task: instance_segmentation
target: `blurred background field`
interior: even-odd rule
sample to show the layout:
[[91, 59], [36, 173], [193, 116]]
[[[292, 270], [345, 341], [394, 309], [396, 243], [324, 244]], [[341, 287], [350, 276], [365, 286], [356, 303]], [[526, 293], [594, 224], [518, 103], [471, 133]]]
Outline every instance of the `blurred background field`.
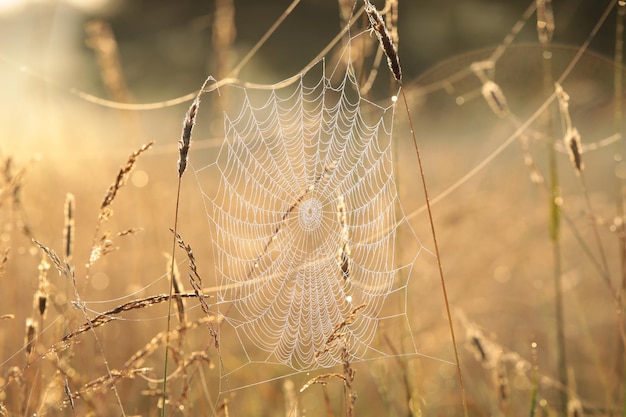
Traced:
[[[164, 356], [162, 345], [143, 364], [150, 371], [116, 381], [119, 401], [108, 386], [91, 389], [71, 407], [63, 391], [65, 385], [74, 390], [107, 374], [106, 366], [116, 370], [166, 328], [166, 303], [131, 312], [97, 330], [98, 340], [86, 332], [69, 348], [52, 353], [48, 348], [85, 321], [69, 281], [51, 268], [48, 275], [46, 315], [38, 314], [41, 252], [32, 238], [60, 254], [63, 250], [64, 202], [68, 192], [75, 196], [75, 249], [71, 259], [81, 297], [93, 316], [133, 299], [168, 292], [166, 254], [171, 252], [177, 178], [178, 141], [188, 101], [151, 110], [121, 110], [86, 100], [84, 93], [116, 102], [139, 103], [163, 102], [196, 91], [208, 75], [224, 79], [292, 3], [285, 1], [23, 1], [0, 3], [0, 152], [4, 175], [0, 185], [0, 260], [7, 254], [0, 270], [0, 315], [12, 315], [0, 321], [0, 402], [6, 415], [120, 415], [120, 402], [126, 415], [157, 415]], [[555, 299], [553, 244], [550, 239], [550, 120], [553, 116], [557, 141], [563, 137], [557, 104], [539, 113], [527, 131], [527, 148], [517, 139], [466, 181], [451, 187], [486, 159], [517, 130], [512, 118], [498, 118], [482, 98], [479, 79], [471, 74], [458, 82], [449, 76], [489, 57], [534, 1], [399, 1], [399, 55], [415, 131], [422, 153], [456, 328], [471, 415], [564, 415], [563, 394], [588, 415], [624, 415], [624, 323], [614, 294], [624, 283], [623, 182], [626, 170], [621, 158], [623, 115], [616, 117], [615, 38], [619, 7], [616, 2], [583, 0], [554, 3], [556, 28], [550, 49], [554, 80], [582, 50], [563, 86], [570, 96], [570, 114], [585, 144], [596, 144], [584, 154], [586, 184], [594, 212], [589, 215], [580, 181], [565, 152], [556, 152], [561, 203], [561, 274], [567, 386], [560, 382]], [[356, 415], [462, 415], [452, 348], [434, 256], [426, 252], [415, 261], [409, 286], [408, 316], [420, 356], [397, 357], [355, 364]], [[220, 379], [220, 361], [206, 326], [187, 332], [183, 352], [206, 352], [172, 388], [171, 399], [179, 399], [178, 415], [326, 415], [344, 415], [341, 382], [308, 388], [299, 398], [298, 414], [287, 405], [311, 374], [276, 379], [284, 370], [260, 376], [252, 364], [231, 380]], [[342, 25], [338, 2], [302, 0], [237, 75], [241, 80], [272, 84], [298, 73], [340, 32]], [[223, 111], [239, 105], [213, 93], [203, 98], [191, 154], [192, 171], [183, 179], [179, 232], [192, 247], [206, 287], [217, 286], [207, 213], [194, 171], [213, 160], [223, 136]], [[518, 124], [533, 118], [547, 96], [543, 81], [544, 50], [537, 40], [536, 14], [529, 14], [522, 29], [495, 64], [495, 77]], [[433, 248], [405, 111], [398, 101], [394, 126], [395, 164], [400, 200], [413, 228], [427, 251]], [[94, 236], [103, 196], [130, 154], [151, 140], [155, 145], [139, 157], [137, 165], [112, 205], [113, 215]], [[396, 89], [383, 61], [370, 100], [387, 104]], [[85, 276], [93, 241], [108, 230], [116, 250], [97, 261]], [[27, 348], [25, 324], [30, 317], [39, 323], [34, 348]], [[592, 224], [596, 224], [609, 269], [604, 276]], [[524, 156], [530, 155], [546, 183], [534, 183]], [[190, 319], [204, 316], [194, 299], [186, 301]], [[597, 22], [600, 28], [585, 51], [580, 49]], [[187, 273], [185, 256], [177, 252], [183, 278]], [[268, 382], [242, 389], [251, 380]], [[134, 227], [139, 233], [116, 236]]]

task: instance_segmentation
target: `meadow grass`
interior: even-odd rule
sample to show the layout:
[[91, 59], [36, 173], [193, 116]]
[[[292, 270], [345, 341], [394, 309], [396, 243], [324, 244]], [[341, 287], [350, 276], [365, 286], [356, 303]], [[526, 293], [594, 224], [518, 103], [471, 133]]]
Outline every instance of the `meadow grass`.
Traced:
[[[222, 378], [226, 364], [249, 353], [222, 326], [223, 318], [213, 310], [219, 281], [201, 193], [191, 174], [215, 156], [222, 122], [221, 111], [239, 105], [220, 93], [221, 82], [229, 77], [272, 78], [263, 69], [271, 66], [273, 40], [285, 51], [283, 27], [310, 9], [297, 1], [277, 11], [272, 5], [247, 15], [245, 6], [222, 0], [208, 16], [187, 15], [185, 27], [205, 28], [210, 19], [215, 79], [200, 75], [195, 82], [178, 78], [162, 89], [167, 99], [202, 86], [203, 100], [172, 107], [160, 94], [146, 95], [147, 84], [124, 74], [143, 62], [128, 62], [125, 40], [101, 20], [87, 27], [91, 58], [93, 86], [101, 74], [104, 94], [119, 102], [138, 93], [155, 102], [153, 114], [92, 104], [88, 95], [66, 88], [67, 79], [43, 77], [32, 68], [20, 74], [1, 49], [3, 70], [23, 88], [19, 92], [43, 127], [30, 126], [18, 117], [2, 133], [17, 143], [2, 140], [0, 198], [0, 415], [285, 415], [405, 416], [462, 414], [465, 401], [468, 415], [625, 415], [624, 296], [626, 289], [626, 239], [623, 210], [625, 167], [622, 157], [622, 48], [624, 3], [596, 3], [597, 12], [547, 1], [527, 2], [522, 9], [481, 8], [487, 26], [490, 11], [507, 22], [485, 49], [460, 52], [417, 74], [410, 70], [418, 38], [403, 34], [404, 13], [425, 26], [436, 8], [423, 7], [421, 17], [393, 1], [359, 15], [363, 3], [339, 2], [340, 20], [321, 42], [324, 47], [351, 19], [365, 28], [367, 15], [375, 30], [355, 65], [372, 99], [388, 96], [390, 82], [401, 80], [407, 107], [397, 106], [394, 130], [396, 179], [407, 219], [430, 253], [417, 256], [408, 290], [409, 318], [420, 355], [404, 355], [406, 339], [400, 330], [381, 326], [377, 339], [390, 353], [384, 360], [352, 362], [347, 352], [337, 368], [286, 376], [283, 368], [260, 375], [252, 362], [244, 373]], [[350, 277], [349, 217], [337, 220], [342, 224], [341, 271]], [[410, 136], [413, 131], [423, 159], [423, 175], [431, 199], [416, 185], [418, 170]], [[469, 26], [473, 4], [460, 1], [456, 9], [442, 8]], [[358, 308], [333, 330], [327, 344], [343, 338], [342, 331], [361, 313]], [[237, 42], [239, 35], [271, 42], [247, 48]], [[410, 238], [399, 233], [397, 251], [410, 251]], [[258, 17], [254, 22], [236, 23], [237, 15]], [[449, 310], [441, 296], [444, 271]], [[243, 389], [249, 377], [265, 382]], [[270, 37], [255, 26], [262, 15], [265, 27]], [[459, 384], [455, 362], [465, 378]], [[606, 39], [617, 39], [607, 53]], [[289, 62], [292, 73], [304, 67]], [[439, 33], [433, 23], [429, 38]], [[183, 35], [172, 31], [173, 43]]]

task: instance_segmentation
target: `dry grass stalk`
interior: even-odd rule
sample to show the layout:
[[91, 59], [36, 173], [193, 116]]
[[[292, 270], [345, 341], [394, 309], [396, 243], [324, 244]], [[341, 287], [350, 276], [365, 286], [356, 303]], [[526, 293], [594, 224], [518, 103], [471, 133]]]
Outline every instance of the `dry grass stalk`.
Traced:
[[40, 317], [44, 317], [47, 307], [48, 295], [48, 291], [49, 283], [47, 279], [47, 274], [50, 268], [50, 265], [43, 257], [38, 267], [39, 271], [38, 284], [38, 289], [35, 293], [33, 301], [35, 309], [39, 311]]
[[389, 32], [383, 18], [374, 5], [371, 4], [369, 0], [364, 0], [366, 13], [372, 29], [376, 35], [379, 42], [387, 58], [388, 65], [394, 77], [398, 82], [402, 82], [402, 74], [396, 47], [394, 44], [392, 36]]
[[359, 311], [365, 308], [367, 304], [362, 304], [351, 311], [346, 317], [343, 321], [336, 325], [331, 333], [328, 337], [325, 343], [325, 348], [321, 351], [316, 352], [315, 356], [316, 358], [323, 354], [327, 352], [331, 349], [331, 345], [338, 340], [344, 339], [345, 335], [344, 328], [354, 323], [358, 315]]
[[75, 222], [74, 218], [75, 208], [75, 199], [73, 194], [67, 193], [64, 206], [64, 222], [63, 239], [64, 255], [66, 260], [71, 261], [72, 256], [73, 252], [75, 229]]
[[496, 389], [498, 396], [499, 403], [501, 410], [505, 410], [509, 403], [510, 393], [510, 389], [508, 375], [506, 365], [503, 360], [499, 360], [496, 367], [493, 370], [493, 383]]
[[571, 395], [568, 399], [567, 408], [567, 417], [583, 417], [584, 415], [582, 403], [578, 397], [571, 397]]
[[555, 92], [558, 100], [560, 112], [564, 124], [565, 134], [563, 139], [565, 147], [574, 166], [579, 175], [583, 171], [584, 167], [582, 160], [582, 147], [580, 134], [577, 129], [573, 127], [569, 110], [569, 96], [563, 89], [559, 83], [555, 83]]
[[[73, 331], [65, 335], [61, 340], [65, 342], [85, 332], [96, 328], [115, 320], [115, 316], [127, 311], [149, 307], [153, 305], [161, 303], [170, 299], [169, 295], [165, 294], [161, 294], [131, 301], [115, 308], [100, 314], [77, 328]], [[186, 293], [182, 294], [174, 294], [171, 298], [189, 298], [198, 296], [194, 293]]]
[[566, 132], [572, 130], [573, 127], [569, 111], [569, 96], [564, 90], [560, 83], [555, 83], [555, 93], [558, 101], [560, 113], [565, 127], [564, 129]]
[[61, 261], [55, 251], [47, 247], [41, 243], [35, 240], [32, 241], [38, 246], [48, 257], [60, 275], [63, 275], [69, 278], [73, 277], [73, 268], [69, 263]]
[[298, 409], [298, 398], [295, 392], [295, 386], [294, 382], [290, 379], [286, 379], [283, 383], [283, 393], [285, 404], [286, 417], [298, 417], [300, 413]]
[[0, 320], [10, 320], [15, 318], [15, 315], [13, 314], [2, 314], [4, 315], [0, 315]]
[[459, 312], [457, 315], [461, 323], [466, 330], [466, 348], [473, 353], [477, 361], [481, 363], [484, 368], [492, 370], [496, 368], [502, 359], [503, 352], [503, 348], [484, 334], [482, 330], [475, 324], [469, 321], [464, 314]]
[[38, 324], [35, 320], [31, 318], [26, 318], [25, 343], [24, 341], [26, 356], [30, 356], [30, 355], [34, 349], [37, 336]]
[[386, 25], [389, 29], [389, 32], [394, 45], [397, 51], [399, 43], [398, 23], [398, 19], [399, 15], [398, 10], [398, 0], [386, 0], [385, 7], [385, 15]]
[[350, 355], [347, 349], [343, 346], [342, 351], [343, 369], [344, 379], [345, 411], [346, 417], [354, 417], [354, 410], [357, 397], [353, 387], [354, 381], [356, 375], [356, 371], [352, 368], [350, 360]]
[[23, 368], [15, 367], [10, 368], [6, 374], [6, 378], [0, 386], [0, 393], [6, 392], [10, 385], [16, 382], [22, 384], [24, 379], [25, 372], [35, 365], [35, 364], [49, 355], [58, 353], [69, 348], [70, 344], [63, 342], [55, 343], [42, 353], [35, 355]]
[[540, 43], [545, 46], [551, 42], [554, 30], [555, 30], [555, 23], [552, 9], [551, 0], [536, 0], [537, 16], [537, 30]]
[[8, 261], [9, 257], [10, 248], [6, 248], [0, 255], [0, 278], [6, 271], [6, 265]]
[[248, 274], [247, 279], [251, 278], [255, 270], [258, 268], [260, 259], [266, 254], [272, 244], [276, 239], [290, 215], [297, 209], [308, 194], [315, 190], [321, 181], [328, 178], [331, 173], [337, 165], [337, 161], [333, 161], [324, 167], [324, 171], [315, 178], [312, 184], [311, 184], [298, 196], [284, 212], [274, 231], [267, 241], [261, 253], [257, 257], [254, 262], [251, 269]]
[[71, 409], [74, 414], [75, 411], [75, 406], [70, 387], [69, 388], [69, 383], [66, 376], [64, 380], [64, 393], [66, 397]]
[[[189, 275], [189, 281], [200, 303], [203, 312], [208, 316], [212, 316], [208, 305], [202, 292], [203, 282], [201, 277], [198, 272], [194, 254], [190, 245], [186, 244], [180, 235], [176, 233], [176, 239], [180, 248], [186, 252], [189, 261], [189, 265], [191, 272]], [[217, 332], [211, 323], [209, 323], [208, 329], [214, 340], [215, 347], [219, 352], [219, 340]]]
[[88, 266], [92, 265], [102, 257], [112, 252], [116, 251], [119, 247], [114, 246], [113, 242], [110, 238], [110, 232], [105, 232], [101, 237], [97, 244], [93, 246], [90, 254]]
[[569, 155], [570, 159], [574, 166], [579, 175], [584, 169], [584, 164], [582, 160], [582, 155], [581, 151], [582, 147], [580, 134], [576, 128], [571, 129], [573, 130], [568, 131], [564, 137], [564, 142]]
[[[133, 354], [124, 364], [124, 368], [136, 368], [142, 366], [146, 358], [157, 350], [164, 342], [167, 336], [167, 332], [160, 332], [155, 336], [142, 348]], [[172, 339], [177, 338], [183, 331], [192, 330], [209, 323], [218, 323], [222, 320], [214, 316], [209, 317], [203, 317], [191, 322], [181, 323], [178, 329], [172, 330], [169, 334], [169, 338]]]
[[[405, 399], [410, 412], [409, 416], [421, 415], [418, 405], [414, 398], [411, 380], [406, 360], [404, 360], [392, 341], [387, 332], [383, 332], [383, 337], [391, 352], [396, 359], [396, 361], [400, 369], [405, 392]], [[384, 382], [380, 381], [383, 385]]]
[[[354, 380], [357, 372], [352, 368], [350, 360], [350, 354], [344, 346], [341, 351], [341, 355], [343, 366], [343, 374], [335, 373], [331, 373], [319, 375], [309, 380], [300, 388], [299, 392], [302, 393], [313, 385], [320, 385], [325, 386], [328, 380], [335, 378], [342, 381], [344, 388], [344, 406], [345, 416], [350, 417], [354, 417], [354, 407], [356, 402], [357, 396], [354, 390]], [[328, 400], [327, 405], [328, 415], [332, 415], [330, 407]]]
[[118, 232], [117, 235], [119, 237], [130, 236], [135, 235], [143, 231], [143, 229], [141, 228], [131, 228]]
[[25, 167], [22, 167], [16, 170], [14, 167], [14, 163], [12, 157], [7, 157], [4, 161], [4, 169], [2, 170], [3, 176], [3, 185], [0, 189], [0, 204], [2, 204], [5, 199], [12, 199], [13, 205], [19, 205], [21, 200], [20, 194], [22, 187], [23, 178], [25, 171]]
[[191, 104], [184, 119], [182, 132], [179, 144], [178, 174], [179, 179], [181, 178], [186, 170], [188, 163], [189, 151], [190, 149], [192, 132], [195, 125], [197, 113], [200, 103], [200, 96], [198, 95]]
[[[72, 405], [74, 399], [83, 397], [90, 392], [106, 390], [122, 379], [133, 379], [135, 376], [145, 374], [153, 369], [149, 368], [136, 366], [139, 362], [143, 362], [144, 357], [154, 352], [158, 346], [162, 344], [165, 339], [166, 334], [162, 333], [154, 338], [145, 348], [138, 352], [126, 363], [124, 368], [120, 370], [112, 370], [106, 375], [95, 379], [82, 386], [79, 390], [71, 393], [67, 393], [68, 400], [64, 401], [63, 406]], [[207, 362], [211, 366], [211, 361], [205, 352], [194, 351], [185, 358], [179, 352], [175, 352], [181, 356], [177, 361], [179, 365], [169, 378], [182, 377], [184, 386], [174, 406], [184, 405], [188, 400], [188, 392], [190, 388], [188, 381], [186, 370], [189, 366], [203, 362]], [[142, 392], [145, 395], [159, 397], [163, 394], [163, 390], [150, 390]], [[185, 328], [197, 327], [201, 322], [206, 321], [206, 317], [194, 323], [189, 323]], [[181, 327], [170, 334], [171, 338], [178, 337], [181, 332]]]
[[[175, 294], [181, 294], [184, 290], [180, 277], [180, 273], [178, 268], [170, 254], [165, 253], [166, 259], [167, 257], [166, 271], [172, 272], [173, 285]], [[175, 299], [177, 305], [177, 309], [180, 322], [185, 322], [185, 309], [184, 302], [182, 298]]]
[[233, 54], [233, 46], [236, 36], [235, 11], [234, 0], [217, 0], [215, 3], [215, 11], [212, 28], [212, 42], [213, 46], [215, 67], [213, 72], [217, 79], [222, 79], [228, 76], [228, 72], [231, 68], [231, 58]]
[[[136, 376], [145, 374], [150, 371], [150, 368], [137, 368], [135, 369], [129, 369], [121, 370], [111, 369], [108, 374], [95, 379], [87, 383], [77, 391], [72, 392], [69, 396], [69, 398], [76, 399], [81, 397], [90, 392], [101, 390], [106, 390], [110, 388], [122, 379], [132, 379]], [[74, 402], [66, 399], [63, 404], [64, 407]]]
[[129, 101], [128, 89], [125, 82], [119, 57], [118, 46], [111, 28], [107, 22], [98, 19], [89, 21], [85, 25], [85, 30], [87, 34], [86, 44], [96, 53], [97, 63], [100, 69], [100, 74], [103, 82], [110, 96], [116, 101], [125, 103]]
[[137, 159], [140, 155], [152, 147], [154, 142], [150, 142], [143, 145], [136, 151], [130, 155], [125, 165], [121, 167], [114, 183], [110, 185], [106, 193], [100, 208], [101, 210], [101, 219], [104, 220], [109, 217], [111, 213], [106, 210], [112, 203], [116, 196], [119, 190], [126, 182], [130, 173], [136, 165]]
[[191, 380], [188, 376], [188, 368], [194, 366], [199, 367], [202, 363], [206, 363], [210, 367], [213, 365], [207, 353], [203, 351], [195, 351], [190, 353], [187, 357], [183, 357], [180, 361], [178, 369], [174, 371], [170, 377], [176, 376], [178, 374], [182, 380], [183, 385], [179, 395], [175, 402], [172, 402], [172, 408], [182, 410], [189, 401], [189, 392], [192, 386], [189, 381]]
[[338, 4], [341, 26], [344, 26], [348, 24], [354, 12], [354, 1], [350, 0], [338, 0]]
[[339, 195], [337, 203], [337, 215], [340, 226], [340, 243], [338, 253], [338, 263], [340, 267], [343, 280], [347, 282], [350, 278], [351, 260], [351, 250], [349, 228], [347, 220], [347, 211], [345, 202], [343, 196]]

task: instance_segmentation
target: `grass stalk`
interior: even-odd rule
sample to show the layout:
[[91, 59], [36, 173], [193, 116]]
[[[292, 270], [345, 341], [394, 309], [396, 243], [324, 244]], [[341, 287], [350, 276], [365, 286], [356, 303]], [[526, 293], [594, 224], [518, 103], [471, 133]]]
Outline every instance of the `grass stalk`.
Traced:
[[[162, 401], [161, 417], [165, 417], [165, 405], [167, 397], [167, 382], [168, 364], [169, 336], [171, 329], [172, 302], [175, 286], [175, 255], [176, 247], [179, 243], [178, 224], [182, 178], [187, 169], [193, 129], [195, 125], [197, 114], [200, 104], [200, 97], [204, 93], [208, 83], [215, 80], [212, 76], [208, 76], [203, 83], [195, 98], [189, 108], [185, 116], [179, 144], [179, 157], [177, 165], [178, 171], [178, 179], [176, 195], [175, 209], [171, 255], [171, 259], [169, 275], [169, 297], [167, 311], [167, 328], [165, 344], [165, 350]], [[195, 268], [195, 264], [191, 265]]]
[[[617, 152], [615, 160], [619, 163], [624, 163], [623, 159], [626, 154], [626, 139], [624, 138], [622, 114], [623, 108], [622, 102], [623, 86], [623, 58], [624, 36], [624, 17], [626, 13], [626, 1], [620, 0], [617, 7], [614, 65], [614, 131], [621, 136], [621, 145]], [[609, 410], [613, 408], [613, 397], [619, 401], [621, 385], [622, 407], [622, 417], [626, 417], [626, 361], [624, 357], [626, 348], [623, 337], [619, 337], [616, 342], [615, 357], [615, 386], [613, 390], [607, 390], [606, 405]], [[619, 229], [618, 238], [618, 252], [620, 256], [620, 263], [621, 283], [617, 290], [618, 303], [620, 308], [618, 326], [618, 332], [624, 332], [624, 302], [626, 294], [626, 240], [624, 224], [622, 223]], [[616, 178], [616, 218], [624, 219], [624, 207], [623, 180]]]
[[435, 252], [448, 323], [454, 352], [458, 379], [461, 392], [461, 400], [463, 407], [465, 417], [469, 415], [468, 410], [465, 389], [456, 338], [443, 269], [432, 212], [423, 166], [406, 95], [402, 85], [402, 72], [396, 47], [392, 37], [386, 26], [385, 22], [380, 14], [372, 4], [368, 0], [364, 0], [365, 6], [365, 13], [367, 14], [371, 27], [377, 38], [381, 47], [387, 58], [388, 67], [396, 80], [400, 85], [400, 89], [404, 103], [413, 143], [417, 159], [421, 182], [423, 189]]
[[[549, 172], [548, 180], [549, 194], [549, 235], [552, 246], [553, 267], [555, 327], [557, 358], [558, 379], [561, 385], [560, 394], [561, 410], [566, 416], [568, 400], [567, 365], [564, 330], [562, 283], [562, 259], [560, 238], [561, 226], [561, 211], [560, 207], [562, 200], [561, 196], [555, 145], [556, 138], [555, 129], [555, 111], [552, 106], [548, 109], [547, 117], [548, 156]], [[543, 54], [542, 66], [544, 94], [546, 98], [550, 97], [554, 89], [551, 43], [554, 26], [550, 1], [538, 0], [537, 21], [538, 38], [542, 46]]]

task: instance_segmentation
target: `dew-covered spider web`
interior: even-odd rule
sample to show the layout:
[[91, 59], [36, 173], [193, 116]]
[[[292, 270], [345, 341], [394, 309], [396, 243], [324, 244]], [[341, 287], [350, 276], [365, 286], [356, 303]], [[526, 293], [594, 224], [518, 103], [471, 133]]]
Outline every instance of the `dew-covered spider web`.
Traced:
[[[451, 344], [428, 222], [405, 110], [376, 39], [367, 29], [360, 0], [347, 5], [351, 21], [334, 22], [335, 2], [314, 5], [324, 13], [309, 16], [306, 2], [293, 1], [282, 16], [234, 1], [238, 26], [268, 27], [267, 36], [243, 29], [223, 53], [197, 47], [204, 23], [194, 8], [173, 30], [170, 24], [144, 26], [145, 39], [159, 39], [158, 57], [145, 55], [154, 48], [141, 46], [142, 55], [123, 54], [132, 102], [108, 100], [96, 85], [95, 56], [85, 54], [84, 42], [57, 36], [79, 21], [72, 13], [52, 13], [41, 37], [19, 35], [48, 12], [1, 26], [14, 36], [0, 37], [0, 62], [6, 137], [20, 137], [2, 146], [4, 166], [0, 271], [0, 291], [7, 295], [0, 316], [0, 331], [20, 336], [3, 338], [0, 385], [0, 408], [14, 414], [52, 415], [97, 408], [104, 414], [153, 414], [167, 392], [167, 413], [183, 410], [187, 414], [230, 403], [239, 415], [280, 414], [291, 392], [267, 381], [288, 378], [296, 391], [321, 374], [343, 374], [341, 364], [348, 360], [357, 370], [358, 415], [419, 414], [421, 403], [444, 414], [458, 405]], [[624, 234], [623, 204], [626, 176], [623, 93], [623, 24], [626, 7], [624, 1], [560, 2], [530, 0], [519, 2], [401, 2], [397, 25], [405, 92], [424, 163], [452, 308], [468, 318], [454, 321], [467, 386], [491, 386], [509, 399], [470, 394], [469, 402], [486, 414], [510, 412], [515, 406], [528, 413], [527, 398], [535, 394], [544, 411], [559, 414], [557, 397], [564, 392], [596, 414], [618, 412], [620, 378], [596, 378], [614, 373], [616, 340], [615, 289], [623, 288], [619, 250]], [[178, 229], [195, 254], [209, 315], [185, 279], [171, 309], [165, 307], [175, 268], [160, 258], [168, 246], [176, 186], [176, 138], [184, 109], [207, 73], [206, 63], [247, 50], [245, 58], [230, 63], [203, 92], [183, 187], [194, 177], [200, 190], [182, 191]], [[65, 192], [76, 195], [78, 217], [97, 210], [118, 169], [148, 138], [156, 143], [141, 158], [115, 202], [115, 213], [106, 210], [97, 225], [76, 220], [76, 253], [59, 263], [64, 275], [58, 278], [43, 247], [62, 255], [61, 212]], [[556, 211], [560, 214], [565, 340], [575, 379], [559, 376], [553, 317], [555, 289], [549, 236]], [[343, 385], [302, 393], [291, 415], [318, 415], [340, 402]], [[22, 184], [21, 153], [45, 155], [46, 169], [34, 164]], [[129, 31], [118, 31], [121, 51], [139, 50]], [[299, 58], [305, 69], [272, 86], [248, 83], [280, 80]], [[174, 256], [182, 277], [192, 263], [178, 247]], [[479, 342], [477, 334], [497, 334], [497, 350]], [[162, 379], [165, 350], [171, 353], [167, 382]], [[317, 46], [301, 21], [314, 21]], [[393, 11], [376, 1], [386, 21], [393, 21]], [[88, 259], [93, 247], [103, 251], [97, 264]], [[33, 114], [52, 123], [24, 123]], [[502, 390], [502, 381], [514, 382], [514, 391]], [[7, 40], [23, 38], [36, 49]], [[56, 64], [39, 66], [43, 55]], [[539, 350], [528, 347], [539, 335]], [[597, 342], [587, 350], [580, 340]], [[253, 384], [257, 389], [230, 394]], [[42, 244], [34, 248], [30, 231]]]
[[[389, 345], [382, 342], [380, 327], [406, 338], [396, 348], [416, 353], [407, 315], [407, 289], [412, 267], [424, 248], [404, 217], [397, 190], [392, 129], [394, 120], [395, 98], [390, 96], [381, 105], [361, 97], [352, 61], [346, 55], [330, 70], [324, 58], [287, 86], [261, 90], [234, 86], [219, 92], [238, 104], [240, 109], [224, 114], [224, 141], [213, 162], [197, 171], [212, 229], [220, 313], [225, 319], [221, 340], [226, 343], [226, 334], [233, 331], [244, 364], [251, 362], [283, 365], [294, 372], [332, 367], [346, 360], [355, 361], [389, 355]], [[397, 246], [400, 233], [403, 239], [402, 250]]]

